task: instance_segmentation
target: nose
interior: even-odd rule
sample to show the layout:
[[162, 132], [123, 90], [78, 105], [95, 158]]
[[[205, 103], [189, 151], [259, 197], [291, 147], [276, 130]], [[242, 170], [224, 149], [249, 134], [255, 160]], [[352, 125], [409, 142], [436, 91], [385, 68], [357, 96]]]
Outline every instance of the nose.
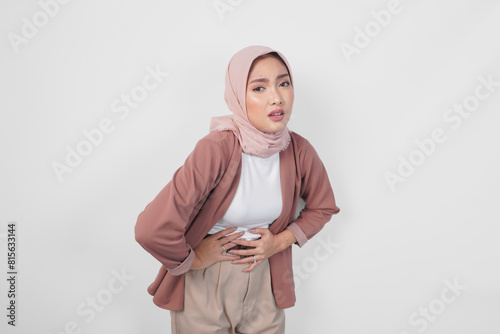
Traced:
[[278, 105], [283, 103], [283, 101], [282, 97], [276, 89], [272, 89], [270, 99], [271, 105]]

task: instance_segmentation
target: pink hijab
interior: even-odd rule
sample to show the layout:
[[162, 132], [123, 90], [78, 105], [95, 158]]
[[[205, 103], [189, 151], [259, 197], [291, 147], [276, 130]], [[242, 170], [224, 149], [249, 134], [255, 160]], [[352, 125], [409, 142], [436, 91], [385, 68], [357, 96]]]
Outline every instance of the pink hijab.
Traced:
[[286, 65], [293, 86], [291, 70], [287, 60], [280, 52], [264, 46], [249, 46], [239, 51], [232, 57], [226, 70], [225, 87], [225, 100], [227, 105], [233, 114], [224, 116], [212, 117], [210, 123], [210, 132], [215, 131], [232, 130], [235, 135], [238, 139], [244, 153], [251, 154], [266, 158], [271, 156], [275, 153], [285, 150], [291, 140], [290, 131], [286, 126], [283, 130], [273, 133], [264, 133], [253, 126], [249, 121], [246, 110], [246, 95], [247, 81], [250, 68], [254, 60], [260, 56], [271, 52], [275, 52], [282, 58]]

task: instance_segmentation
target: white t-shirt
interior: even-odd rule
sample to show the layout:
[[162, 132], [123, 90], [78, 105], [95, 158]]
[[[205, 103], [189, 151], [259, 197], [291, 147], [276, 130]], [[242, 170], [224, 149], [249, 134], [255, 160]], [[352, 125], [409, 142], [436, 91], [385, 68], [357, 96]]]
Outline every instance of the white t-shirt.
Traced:
[[253, 234], [247, 231], [252, 228], [268, 228], [273, 221], [278, 218], [282, 210], [282, 199], [280, 175], [280, 168], [279, 153], [275, 153], [271, 157], [265, 158], [250, 154], [242, 153], [242, 164], [241, 177], [234, 197], [224, 216], [220, 219], [210, 231], [209, 234], [213, 234], [230, 227], [239, 227], [234, 233], [238, 233], [242, 231], [247, 232], [240, 238], [250, 240], [260, 238], [260, 234]]

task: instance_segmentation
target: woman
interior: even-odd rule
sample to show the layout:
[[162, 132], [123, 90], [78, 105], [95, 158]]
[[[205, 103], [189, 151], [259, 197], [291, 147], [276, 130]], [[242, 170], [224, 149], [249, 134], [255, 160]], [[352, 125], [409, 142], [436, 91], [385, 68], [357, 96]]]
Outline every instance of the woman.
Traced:
[[[285, 322], [284, 309], [295, 305], [291, 245], [295, 243], [300, 247], [323, 228], [333, 215], [339, 212], [326, 170], [312, 145], [304, 138], [286, 127], [292, 112], [294, 96], [292, 75], [288, 61], [281, 53], [264, 46], [251, 46], [241, 50], [232, 57], [226, 72], [225, 100], [233, 115], [211, 118], [210, 133], [199, 141], [183, 165], [174, 174], [172, 179], [140, 214], [135, 227], [136, 241], [163, 264], [156, 278], [148, 289], [156, 305], [171, 311], [172, 333], [284, 333]], [[299, 196], [307, 203], [298, 217], [294, 219]]]

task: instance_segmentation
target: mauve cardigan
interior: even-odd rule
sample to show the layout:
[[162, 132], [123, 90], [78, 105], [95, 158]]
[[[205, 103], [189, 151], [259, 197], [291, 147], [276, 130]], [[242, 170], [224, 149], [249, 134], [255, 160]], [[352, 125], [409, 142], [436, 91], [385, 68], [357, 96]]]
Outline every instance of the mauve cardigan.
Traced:
[[[142, 247], [160, 261], [162, 265], [154, 281], [147, 289], [148, 293], [154, 296], [152, 301], [159, 307], [170, 310], [182, 310], [184, 299], [184, 275], [190, 268], [195, 256], [193, 250], [225, 213], [233, 198], [237, 188], [241, 171], [242, 150], [238, 140], [231, 130], [211, 132], [197, 142], [196, 146], [183, 165], [177, 169], [170, 181], [139, 215], [135, 227], [135, 239]], [[274, 235], [287, 228], [293, 233], [297, 240], [296, 244], [301, 247], [311, 238], [320, 231], [333, 215], [339, 212], [326, 170], [313, 146], [303, 137], [291, 131], [291, 140], [287, 148], [280, 152], [280, 175], [283, 205], [281, 215], [268, 228]], [[294, 306], [296, 301], [292, 265], [292, 246], [268, 258], [270, 264], [272, 288], [277, 306], [282, 309]], [[294, 219], [299, 197], [306, 202], [298, 217]]]

